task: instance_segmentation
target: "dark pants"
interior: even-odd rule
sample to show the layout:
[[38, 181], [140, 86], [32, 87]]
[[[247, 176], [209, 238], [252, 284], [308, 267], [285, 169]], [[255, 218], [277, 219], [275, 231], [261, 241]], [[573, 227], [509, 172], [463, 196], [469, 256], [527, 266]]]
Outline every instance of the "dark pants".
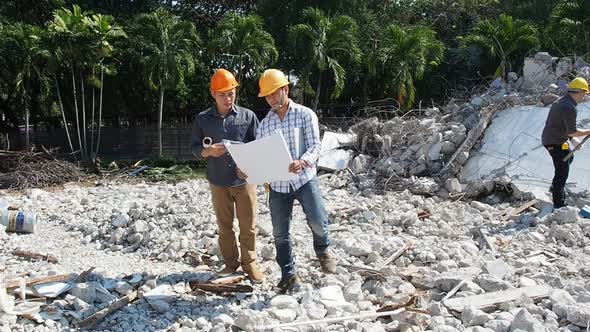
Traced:
[[555, 209], [565, 206], [565, 186], [569, 173], [570, 164], [573, 162], [573, 156], [567, 161], [562, 161], [571, 150], [563, 150], [560, 145], [548, 145], [545, 146], [552, 158], [555, 170], [552, 182], [552, 194], [553, 204]]

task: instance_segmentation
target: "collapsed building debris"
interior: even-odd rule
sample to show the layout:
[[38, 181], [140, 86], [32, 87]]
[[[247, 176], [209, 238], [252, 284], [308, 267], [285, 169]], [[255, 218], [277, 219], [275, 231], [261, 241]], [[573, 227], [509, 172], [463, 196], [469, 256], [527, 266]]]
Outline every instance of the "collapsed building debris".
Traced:
[[[207, 181], [197, 180], [175, 183], [128, 183], [104, 182], [94, 188], [67, 184], [61, 192], [32, 189], [0, 199], [1, 206], [15, 205], [39, 214], [43, 220], [34, 234], [6, 233], [0, 225], [0, 281], [6, 291], [0, 293], [0, 331], [72, 331], [83, 329], [118, 331], [222, 331], [230, 330], [433, 331], [501, 332], [510, 331], [584, 331], [590, 325], [590, 225], [573, 206], [554, 211], [547, 209], [540, 198], [529, 197], [507, 168], [501, 167], [490, 177], [470, 181], [462, 176], [485, 147], [487, 137], [506, 110], [515, 105], [545, 105], [560, 88], [532, 85], [531, 92], [521, 93], [516, 82], [526, 82], [511, 73], [507, 82], [497, 81], [484, 93], [465, 103], [454, 102], [439, 109], [421, 110], [425, 117], [406, 116], [386, 121], [367, 119], [354, 125], [351, 133], [328, 134], [325, 143], [354, 157], [346, 166], [324, 168], [337, 171], [319, 176], [331, 223], [332, 250], [338, 259], [337, 273], [325, 275], [320, 270], [300, 205], [294, 208], [292, 235], [302, 284], [290, 294], [278, 295], [274, 286], [279, 278], [267, 197], [262, 188], [258, 190], [257, 249], [261, 269], [268, 278], [261, 284], [252, 284], [242, 275], [216, 279], [214, 272], [222, 267]], [[590, 202], [582, 196], [577, 203], [580, 208]], [[525, 113], [519, 108], [507, 111]]]

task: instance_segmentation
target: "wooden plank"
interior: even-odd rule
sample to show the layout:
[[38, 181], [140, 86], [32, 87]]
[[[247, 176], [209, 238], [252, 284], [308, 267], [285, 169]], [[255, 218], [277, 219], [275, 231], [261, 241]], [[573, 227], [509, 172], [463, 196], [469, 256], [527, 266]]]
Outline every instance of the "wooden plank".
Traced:
[[55, 256], [48, 254], [43, 254], [25, 250], [17, 249], [12, 252], [12, 255], [19, 257], [34, 259], [45, 261], [56, 264], [57, 262], [58, 264], [58, 260]]
[[134, 291], [119, 299], [113, 302], [112, 304], [105, 308], [92, 315], [86, 319], [77, 324], [78, 327], [85, 329], [90, 328], [97, 324], [99, 321], [123, 307], [137, 298], [138, 292]]
[[451, 310], [461, 312], [465, 306], [472, 306], [482, 310], [494, 308], [499, 304], [517, 300], [522, 294], [534, 299], [540, 299], [548, 297], [553, 288], [547, 285], [537, 285], [539, 286], [534, 286], [519, 288], [487, 293], [473, 296], [448, 299], [442, 302], [445, 306]]
[[377, 270], [381, 270], [382, 269], [389, 264], [393, 262], [403, 255], [403, 253], [411, 247], [411, 244], [407, 243], [401, 248], [383, 262], [377, 269]]
[[245, 276], [243, 275], [233, 275], [235, 276], [230, 276], [216, 279], [211, 281], [211, 283], [218, 284], [226, 285], [229, 284], [233, 284], [241, 281], [245, 279]]
[[[62, 282], [72, 280], [75, 276], [71, 274], [65, 274], [63, 275], [59, 275], [26, 279], [26, 286], [28, 287], [34, 285], [53, 282]], [[5, 280], [5, 287], [8, 289], [12, 289], [20, 287], [20, 282], [21, 278], [17, 279]]]
[[502, 218], [503, 222], [504, 221], [513, 216], [516, 216], [531, 207], [535, 205], [538, 201], [537, 199], [533, 199], [523, 204], [519, 207], [515, 209], [514, 209], [510, 212], [505, 214]]
[[189, 284], [193, 291], [197, 289], [205, 291], [213, 292], [218, 293], [238, 293], [236, 292], [245, 293], [249, 293], [253, 292], [252, 286], [240, 284], [231, 284], [225, 285], [221, 284], [217, 284], [209, 282], [204, 282], [190, 281]]

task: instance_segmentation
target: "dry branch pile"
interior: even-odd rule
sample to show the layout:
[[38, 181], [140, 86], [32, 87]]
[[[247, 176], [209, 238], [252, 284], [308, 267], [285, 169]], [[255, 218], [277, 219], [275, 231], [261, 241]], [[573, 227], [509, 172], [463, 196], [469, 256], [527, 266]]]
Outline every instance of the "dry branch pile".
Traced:
[[78, 181], [84, 176], [77, 166], [71, 163], [57, 159], [53, 150], [42, 149], [44, 151], [37, 151], [34, 149], [23, 151], [10, 151], [0, 150], [0, 189], [14, 189], [21, 190], [27, 188], [38, 188], [47, 187], [73, 181]]

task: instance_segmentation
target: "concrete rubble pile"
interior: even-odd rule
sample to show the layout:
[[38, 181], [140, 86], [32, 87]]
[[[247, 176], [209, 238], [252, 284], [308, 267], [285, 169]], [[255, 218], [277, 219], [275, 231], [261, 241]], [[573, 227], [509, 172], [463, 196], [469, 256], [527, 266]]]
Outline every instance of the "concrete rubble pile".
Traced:
[[[339, 263], [336, 274], [323, 274], [314, 253], [311, 234], [300, 205], [294, 207], [292, 234], [301, 286], [291, 293], [279, 295], [274, 287], [279, 280], [267, 195], [261, 187], [258, 192], [257, 251], [260, 268], [267, 278], [262, 284], [254, 284], [240, 275], [219, 279], [214, 273], [224, 266], [218, 253], [216, 220], [212, 211], [208, 183], [201, 179], [172, 184], [102, 182], [93, 187], [73, 184], [58, 190], [31, 189], [21, 193], [0, 193], [0, 209], [14, 206], [36, 213], [42, 220], [32, 234], [9, 233], [0, 225], [0, 332], [91, 331], [372, 331], [495, 332], [586, 331], [590, 325], [590, 224], [574, 206], [554, 211], [513, 185], [514, 179], [497, 172], [492, 179], [465, 181], [447, 166], [482, 147], [469, 133], [482, 129], [480, 123], [497, 110], [517, 105], [540, 105], [548, 101], [548, 91], [559, 93], [558, 81], [563, 75], [547, 76], [530, 69], [522, 79], [509, 74], [509, 82], [494, 82], [488, 91], [464, 103], [453, 102], [439, 109], [423, 110], [425, 117], [405, 117], [383, 122], [370, 118], [355, 125], [350, 134], [325, 134], [326, 151], [344, 150], [330, 156], [352, 158], [351, 163], [330, 162], [332, 172], [320, 176], [321, 188], [330, 218], [332, 249]], [[533, 72], [546, 79], [540, 84], [526, 85]], [[527, 63], [546, 64], [549, 60], [538, 54]], [[579, 198], [578, 207], [590, 203], [586, 198]], [[511, 205], [506, 198], [525, 200]]]
[[[253, 285], [253, 292], [219, 295], [190, 288], [192, 281], [206, 282], [215, 278], [214, 271], [222, 266], [216, 251], [216, 225], [209, 215], [195, 212], [208, 210], [209, 201], [206, 181], [132, 186], [123, 183], [89, 188], [72, 186], [56, 193], [33, 189], [21, 197], [11, 197], [11, 203], [30, 209], [37, 207], [44, 220], [36, 233], [24, 235], [2, 233], [0, 267], [2, 279], [6, 281], [30, 272], [29, 278], [70, 273], [80, 274], [92, 267], [97, 267], [83, 282], [76, 282], [77, 275], [59, 283], [37, 285], [46, 296], [36, 314], [15, 314], [16, 310], [3, 304], [0, 324], [5, 331], [73, 331], [81, 322], [127, 296], [136, 295], [130, 303], [104, 317], [94, 329], [101, 331], [224, 331], [234, 326], [249, 332], [290, 323], [301, 324], [296, 331], [513, 331], [584, 331], [590, 318], [590, 224], [579, 217], [576, 208], [567, 208], [539, 217], [536, 211], [515, 214], [508, 203], [490, 205], [477, 201], [451, 201], [440, 198], [415, 195], [408, 190], [369, 197], [351, 193], [337, 175], [323, 177], [321, 185], [330, 216], [333, 249], [339, 260], [337, 274], [327, 275], [321, 273], [311, 245], [312, 238], [299, 205], [295, 209], [293, 234], [302, 286], [292, 294], [278, 295], [273, 287], [278, 282], [279, 272], [275, 262], [265, 193], [259, 192], [258, 252], [261, 268], [269, 278], [261, 285]], [[141, 247], [131, 252], [132, 244], [121, 237], [122, 248], [114, 250], [108, 244], [113, 232], [119, 229], [130, 230], [137, 221], [130, 210], [135, 209], [148, 218], [155, 204], [154, 197], [167, 202], [166, 211], [177, 218], [192, 215], [184, 231], [175, 223], [177, 231], [165, 227], [172, 219], [161, 217], [147, 223], [154, 222], [156, 228], [169, 229], [156, 237], [166, 244]], [[198, 265], [170, 257], [165, 261], [156, 259], [171, 240], [184, 241], [189, 227], [194, 239], [186, 239], [192, 249], [211, 256]], [[381, 318], [306, 325], [304, 321], [370, 314], [395, 308], [404, 310]], [[11, 253], [17, 248], [51, 253], [59, 259], [57, 264], [14, 257]], [[105, 232], [88, 242], [87, 228], [95, 224], [105, 225]], [[126, 224], [111, 225], [119, 212], [131, 214]], [[20, 305], [20, 291], [12, 288], [6, 297]], [[26, 300], [32, 303], [35, 296], [27, 288]], [[63, 292], [50, 297], [49, 290]]]
[[[364, 183], [374, 182], [365, 193], [371, 195], [376, 189], [385, 190], [389, 189], [414, 188], [413, 193], [437, 195], [448, 199], [459, 195], [471, 198], [492, 195], [499, 189], [521, 200], [531, 198], [530, 194], [513, 184], [506, 171], [478, 174], [482, 164], [475, 164], [468, 174], [458, 175], [470, 157], [479, 152], [482, 137], [489, 123], [493, 123], [496, 115], [505, 112], [519, 111], [522, 106], [547, 107], [565, 91], [569, 75], [590, 73], [590, 66], [577, 59], [574, 64], [570, 58], [554, 58], [543, 51], [525, 60], [524, 75], [520, 77], [514, 72], [508, 73], [506, 82], [499, 78], [493, 81], [485, 93], [472, 96], [470, 100], [463, 103], [453, 100], [444, 106], [412, 111], [406, 115], [385, 121], [369, 118], [350, 127], [348, 135], [355, 143], [353, 147], [341, 147], [355, 153], [341, 154], [342, 162], [357, 179], [357, 188], [363, 192]], [[521, 122], [544, 122], [545, 114], [542, 120], [536, 121], [521, 119]], [[535, 132], [528, 136], [540, 137], [540, 133]], [[509, 133], [496, 133], [495, 136], [505, 136]], [[528, 149], [537, 148], [540, 143], [536, 143]], [[497, 197], [491, 197], [489, 201], [497, 201]], [[510, 125], [503, 123], [500, 130]], [[510, 127], [513, 131], [519, 129]]]

